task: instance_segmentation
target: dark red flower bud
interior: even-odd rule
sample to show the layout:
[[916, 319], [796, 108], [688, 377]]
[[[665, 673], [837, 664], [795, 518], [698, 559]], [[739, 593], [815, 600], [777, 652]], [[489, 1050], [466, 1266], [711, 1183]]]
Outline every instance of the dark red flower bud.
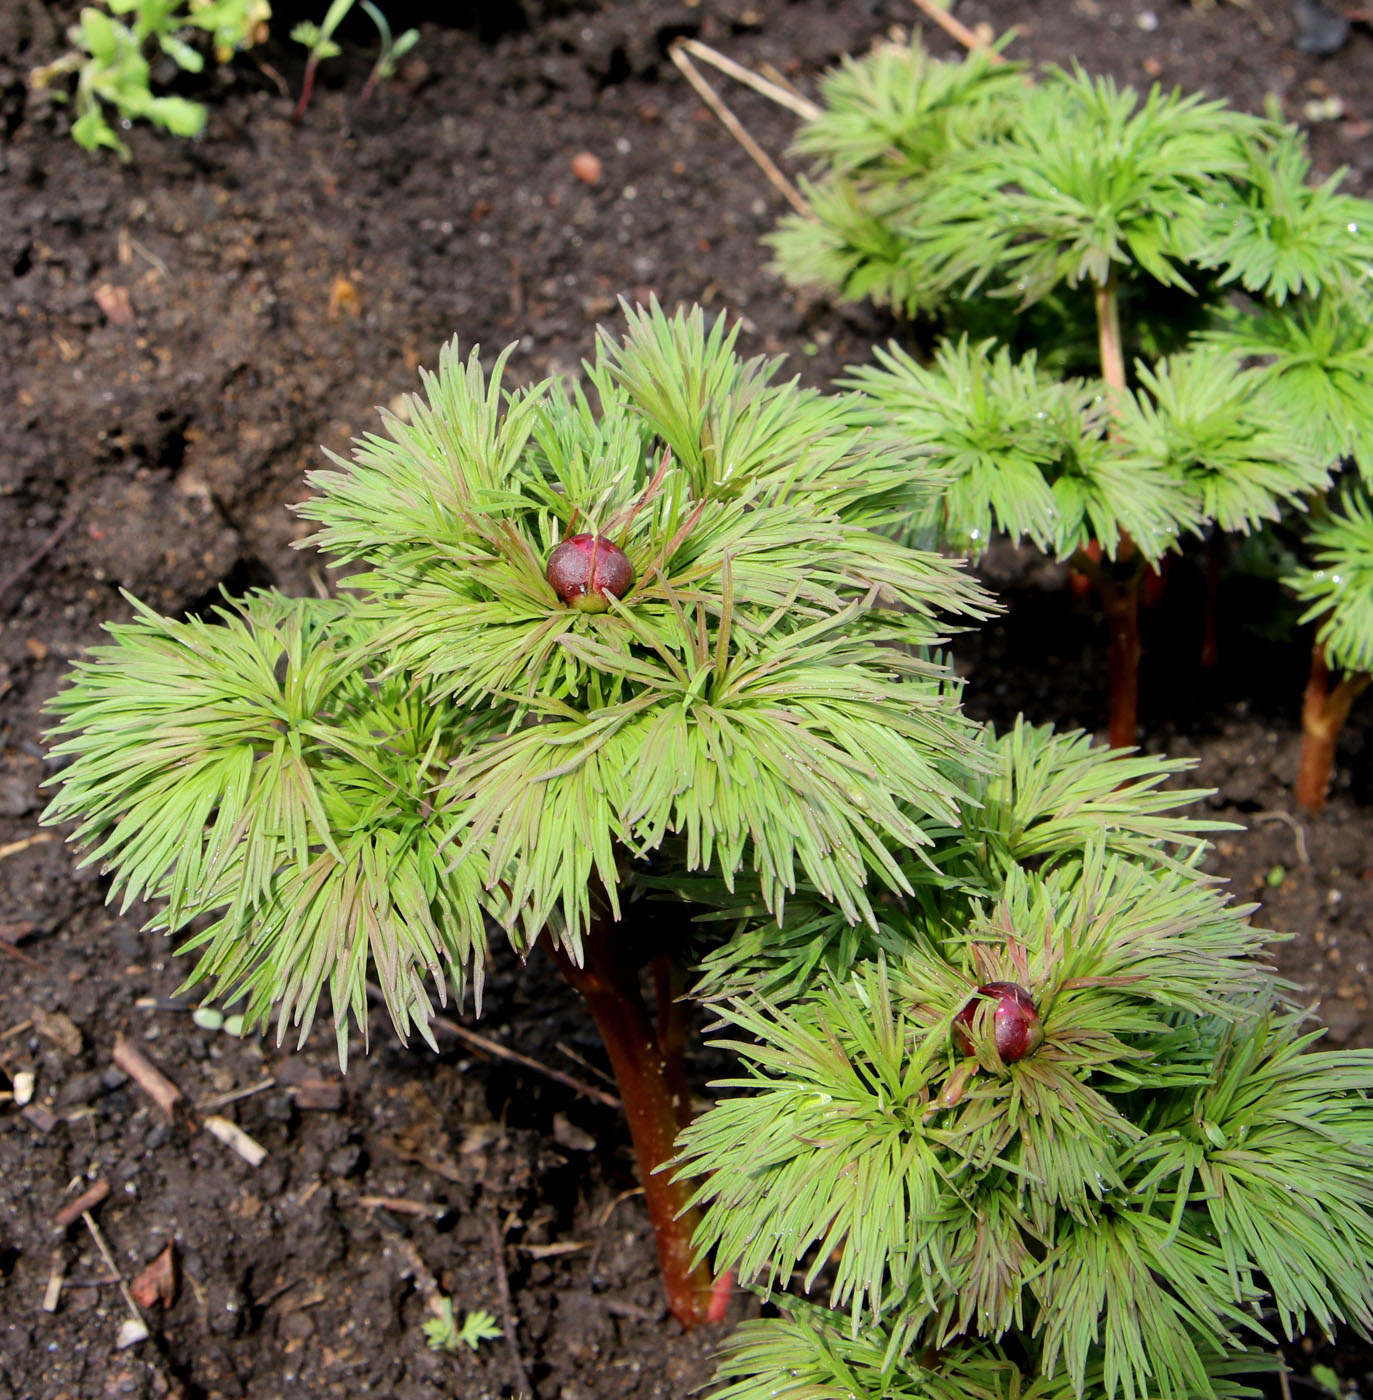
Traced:
[[590, 534], [577, 534], [566, 539], [551, 552], [546, 567], [547, 580], [562, 601], [576, 610], [594, 613], [608, 611], [610, 597], [623, 598], [635, 582], [634, 570], [625, 552], [604, 537]]
[[981, 1005], [991, 1002], [995, 1049], [1003, 1063], [1014, 1063], [1034, 1053], [1043, 1041], [1044, 1033], [1038, 1009], [1030, 994], [1017, 984], [1006, 982], [990, 982], [979, 987], [974, 995], [955, 1017], [952, 1030], [955, 1046], [962, 1055], [973, 1055], [974, 1049], [969, 1031]]

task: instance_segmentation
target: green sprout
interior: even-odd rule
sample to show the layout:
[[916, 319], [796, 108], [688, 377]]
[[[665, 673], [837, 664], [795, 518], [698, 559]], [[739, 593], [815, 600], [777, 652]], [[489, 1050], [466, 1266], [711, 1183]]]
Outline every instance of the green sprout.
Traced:
[[362, 100], [368, 100], [378, 83], [389, 80], [395, 73], [400, 60], [418, 43], [420, 36], [418, 29], [410, 28], [394, 38], [389, 24], [384, 15], [371, 0], [359, 0], [361, 6], [376, 27], [380, 41], [379, 53], [362, 91]]
[[[321, 61], [337, 56], [342, 51], [332, 36], [354, 6], [355, 0], [332, 0], [322, 22], [302, 21], [291, 30], [291, 38], [309, 50], [300, 96], [293, 113], [293, 122], [299, 122], [307, 109], [313, 93], [318, 65]], [[395, 38], [384, 15], [371, 0], [358, 0], [376, 28], [380, 39], [380, 52], [363, 88], [362, 99], [368, 100], [378, 83], [392, 76], [400, 59], [419, 42], [419, 31], [411, 28]]]
[[290, 38], [309, 51], [300, 95], [293, 113], [293, 121], [298, 122], [302, 119], [312, 97], [318, 65], [323, 60], [337, 56], [342, 51], [333, 38], [334, 33], [353, 6], [354, 0], [332, 0], [321, 23], [305, 20], [292, 27]]
[[[144, 119], [176, 135], [191, 137], [201, 133], [207, 116], [204, 106], [177, 96], [155, 95], [151, 89], [149, 53], [153, 45], [185, 71], [198, 74], [204, 68], [204, 57], [191, 41], [197, 32], [210, 34], [218, 62], [227, 63], [235, 51], [262, 39], [271, 10], [265, 0], [218, 0], [198, 5], [185, 0], [107, 0], [109, 12], [90, 5], [81, 10], [79, 21], [70, 31], [72, 51], [30, 75], [30, 85], [62, 102], [68, 94], [57, 83], [75, 73], [73, 138], [87, 150], [110, 149], [125, 161], [131, 154], [105, 113], [111, 107], [124, 124]], [[111, 15], [127, 16], [127, 24]]]
[[504, 1335], [492, 1314], [482, 1309], [475, 1309], [466, 1313], [460, 1327], [455, 1320], [452, 1299], [440, 1296], [433, 1299], [431, 1304], [437, 1314], [423, 1323], [423, 1331], [428, 1345], [432, 1350], [457, 1353], [462, 1346], [475, 1352], [483, 1342], [500, 1339]]

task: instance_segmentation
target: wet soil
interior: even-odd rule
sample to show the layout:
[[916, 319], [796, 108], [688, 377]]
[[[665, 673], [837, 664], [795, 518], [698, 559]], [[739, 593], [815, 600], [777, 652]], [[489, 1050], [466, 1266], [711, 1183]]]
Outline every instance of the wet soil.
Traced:
[[[123, 588], [170, 612], [202, 608], [221, 586], [309, 589], [317, 567], [288, 508], [323, 445], [341, 451], [454, 335], [493, 351], [513, 341], [516, 381], [573, 369], [620, 296], [730, 309], [751, 352], [781, 353], [817, 384], [893, 330], [880, 314], [798, 297], [765, 273], [758, 242], [783, 205], [665, 57], [674, 36], [696, 35], [748, 63], [770, 62], [809, 92], [820, 69], [915, 18], [905, 0], [574, 0], [444, 7], [444, 24], [400, 3], [387, 7], [395, 26], [424, 19], [422, 42], [397, 79], [362, 104], [367, 36], [347, 30], [303, 123], [289, 121], [302, 61], [282, 40], [201, 85], [212, 121], [195, 144], [132, 130], [130, 164], [89, 156], [67, 138], [67, 115], [26, 95], [27, 70], [55, 57], [74, 7], [9, 0], [0, 16], [0, 791], [0, 1091], [34, 1084], [31, 1102], [0, 1101], [0, 1395], [32, 1400], [109, 1396], [490, 1398], [531, 1392], [542, 1400], [684, 1396], [709, 1378], [710, 1330], [684, 1337], [665, 1314], [623, 1124], [603, 1102], [443, 1031], [441, 1055], [395, 1046], [383, 1031], [342, 1080], [326, 1033], [295, 1054], [199, 1027], [174, 993], [185, 970], [140, 925], [145, 911], [105, 909], [102, 881], [39, 827], [42, 703], [103, 622], [126, 615]], [[1145, 743], [1195, 757], [1215, 813], [1241, 825], [1218, 841], [1213, 863], [1266, 928], [1301, 931], [1276, 953], [1342, 1044], [1373, 1044], [1367, 977], [1373, 922], [1370, 705], [1349, 729], [1330, 806], [1312, 819], [1291, 805], [1304, 648], [1255, 630], [1274, 603], [1235, 583], [1222, 598], [1225, 648], [1219, 668], [1197, 666], [1197, 572], [1184, 563], [1146, 628]], [[1271, 93], [1296, 120], [1339, 97], [1344, 114], [1312, 129], [1320, 173], [1348, 165], [1353, 189], [1373, 194], [1373, 39], [1362, 30], [1326, 62], [1296, 54], [1285, 3], [1197, 6], [1166, 0], [964, 0], [962, 19], [1019, 28], [1021, 54], [1217, 93], [1255, 110]], [[1009, 613], [956, 650], [977, 713], [1095, 726], [1101, 717], [1101, 640], [1090, 613], [1055, 571], [1012, 557], [988, 564]], [[496, 966], [481, 1033], [602, 1091], [599, 1046], [570, 993], [547, 967]], [[117, 1349], [126, 1308], [110, 1270], [136, 1276], [172, 1240], [180, 1283], [148, 1342]], [[506, 1336], [450, 1357], [425, 1347], [426, 1296], [437, 1287], [460, 1310], [488, 1309]], [[184, 1096], [170, 1118], [113, 1061], [127, 1040]], [[760, 98], [735, 90], [729, 100], [766, 149], [784, 151], [793, 122]], [[55, 1213], [96, 1181], [110, 1189], [89, 1219], [55, 1229]], [[254, 1166], [204, 1126], [228, 1118], [266, 1151]], [[277, 33], [320, 6], [278, 6]], [[572, 171], [580, 151], [600, 160], [595, 184]]]

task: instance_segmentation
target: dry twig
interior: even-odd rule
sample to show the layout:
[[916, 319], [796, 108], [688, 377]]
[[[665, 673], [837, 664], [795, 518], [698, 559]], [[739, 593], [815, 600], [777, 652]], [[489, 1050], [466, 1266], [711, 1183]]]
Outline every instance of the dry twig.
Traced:
[[19, 853], [35, 845], [57, 839], [57, 834], [52, 832], [40, 832], [0, 846], [0, 859]]
[[277, 1084], [275, 1078], [268, 1078], [252, 1086], [220, 1094], [196, 1103], [195, 1108], [199, 1111], [215, 1110], [273, 1088]]
[[912, 0], [916, 7], [928, 18], [958, 42], [970, 50], [986, 50], [991, 61], [1002, 64], [1005, 60], [1002, 55], [990, 51], [990, 46], [975, 33], [938, 5], [937, 0]]
[[94, 1183], [79, 1196], [60, 1209], [53, 1217], [54, 1228], [59, 1231], [65, 1230], [79, 1218], [86, 1214], [108, 1197], [110, 1190], [109, 1182], [102, 1178]]
[[414, 1199], [371, 1195], [361, 1195], [351, 1198], [354, 1204], [369, 1209], [383, 1209], [396, 1213], [437, 1219], [448, 1213], [449, 1208], [436, 1203], [419, 1201]]
[[526, 1400], [531, 1400], [533, 1392], [518, 1345], [517, 1330], [518, 1325], [511, 1298], [509, 1279], [504, 1256], [504, 1237], [493, 1210], [487, 1214], [488, 1233], [492, 1249], [505, 1338], [507, 1342], [515, 1377], [517, 1393]]
[[0, 580], [0, 599], [31, 570], [39, 564], [46, 556], [65, 536], [76, 523], [77, 516], [73, 513], [65, 517], [43, 543], [32, 553]]
[[806, 120], [813, 120], [821, 114], [822, 108], [816, 103], [797, 93], [793, 87], [768, 76], [761, 75], [736, 62], [708, 45], [696, 40], [681, 38], [676, 44], [692, 56], [711, 65]]
[[120, 1271], [106, 1240], [88, 1210], [82, 1214], [82, 1218], [110, 1272], [119, 1278], [119, 1287], [131, 1315], [131, 1322], [136, 1325], [131, 1328], [127, 1325], [121, 1331], [118, 1345], [121, 1349], [147, 1337], [149, 1333], [145, 1319]]
[[135, 1080], [169, 1118], [173, 1115], [175, 1107], [182, 1097], [181, 1091], [146, 1059], [139, 1049], [121, 1035], [116, 1041], [112, 1057], [116, 1066]]
[[[670, 55], [674, 63], [728, 131], [750, 156], [766, 177], [802, 217], [815, 218], [814, 213], [801, 195], [723, 101], [687, 56], [685, 41], [678, 40], [670, 47]], [[792, 100], [788, 94], [787, 105], [792, 106]]]
[[226, 1117], [211, 1115], [203, 1119], [203, 1128], [229, 1147], [253, 1167], [259, 1166], [268, 1154], [268, 1150]]
[[526, 1067], [612, 1109], [620, 1109], [623, 1105], [618, 1097], [594, 1086], [589, 1085], [555, 1068], [543, 1064], [446, 1018], [433, 1017], [431, 1024], [491, 1055]]

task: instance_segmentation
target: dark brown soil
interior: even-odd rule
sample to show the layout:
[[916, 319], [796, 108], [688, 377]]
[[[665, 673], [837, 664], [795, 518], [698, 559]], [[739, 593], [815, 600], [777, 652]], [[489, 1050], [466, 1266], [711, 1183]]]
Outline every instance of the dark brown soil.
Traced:
[[[443, 7], [398, 82], [359, 102], [370, 55], [357, 48], [325, 67], [313, 107], [296, 128], [272, 74], [298, 89], [302, 55], [280, 42], [205, 88], [212, 124], [194, 145], [132, 130], [132, 164], [88, 156], [66, 137], [67, 115], [27, 99], [26, 71], [60, 52], [60, 25], [77, 7], [0, 3], [0, 403], [0, 1068], [0, 1090], [36, 1076], [29, 1107], [0, 1102], [0, 1394], [26, 1400], [113, 1396], [490, 1398], [531, 1390], [541, 1400], [686, 1395], [709, 1378], [710, 1333], [684, 1337], [666, 1317], [622, 1123], [603, 1104], [446, 1035], [443, 1055], [396, 1047], [384, 1033], [341, 1081], [326, 1032], [298, 1054], [200, 1029], [172, 996], [185, 970], [140, 926], [142, 910], [106, 910], [101, 879], [39, 828], [42, 707], [71, 658], [125, 611], [121, 587], [168, 611], [201, 608], [221, 585], [307, 589], [316, 566], [289, 511], [322, 444], [341, 450], [454, 334], [493, 350], [515, 340], [518, 380], [573, 369], [620, 296], [726, 307], [741, 318], [749, 351], [786, 352], [817, 383], [891, 329], [879, 314], [800, 299], [763, 272], [758, 240], [782, 205], [664, 56], [674, 35], [698, 35], [746, 62], [770, 61], [811, 91], [818, 70], [915, 17], [906, 0], [616, 0]], [[1213, 863], [1268, 928], [1302, 930], [1277, 953], [1282, 971], [1310, 993], [1338, 1043], [1373, 1044], [1367, 997], [1373, 890], [1367, 711], [1346, 737], [1337, 792], [1320, 818], [1296, 815], [1290, 799], [1304, 653], [1248, 630], [1272, 603], [1233, 587], [1222, 667], [1204, 674], [1195, 666], [1195, 582], [1184, 565], [1149, 628], [1144, 717], [1150, 748], [1196, 755], [1216, 814], [1245, 824], [1219, 841]], [[1281, 0], [1205, 9], [1169, 0], [964, 0], [961, 18], [1020, 28], [1022, 54], [1219, 93], [1254, 109], [1271, 93], [1299, 120], [1311, 98], [1341, 97], [1345, 115], [1313, 132], [1321, 173], [1348, 164], [1354, 190], [1373, 194], [1373, 40], [1363, 31], [1326, 63], [1295, 54]], [[1100, 716], [1100, 642], [1086, 609], [1068, 601], [1059, 576], [1011, 560], [1010, 617], [957, 649], [974, 709], [1095, 726]], [[593, 1033], [555, 974], [504, 962], [493, 975], [483, 1033], [589, 1082], [602, 1060]], [[125, 1304], [85, 1223], [54, 1229], [55, 1212], [97, 1179], [111, 1189], [92, 1217], [126, 1278], [175, 1241], [182, 1282], [149, 1342], [116, 1350]], [[452, 1358], [424, 1346], [425, 1292], [436, 1284], [459, 1308], [494, 1312], [507, 1336]], [[168, 1122], [111, 1058], [125, 1036], [174, 1081], [194, 1111]], [[791, 118], [738, 90], [730, 100], [767, 149], [785, 149]], [[219, 1112], [267, 1149], [255, 1168], [197, 1124]], [[570, 168], [580, 150], [601, 159], [601, 181], [585, 185]], [[42, 1307], [53, 1272], [66, 1276], [55, 1312]], [[278, 14], [279, 34], [321, 3]]]

